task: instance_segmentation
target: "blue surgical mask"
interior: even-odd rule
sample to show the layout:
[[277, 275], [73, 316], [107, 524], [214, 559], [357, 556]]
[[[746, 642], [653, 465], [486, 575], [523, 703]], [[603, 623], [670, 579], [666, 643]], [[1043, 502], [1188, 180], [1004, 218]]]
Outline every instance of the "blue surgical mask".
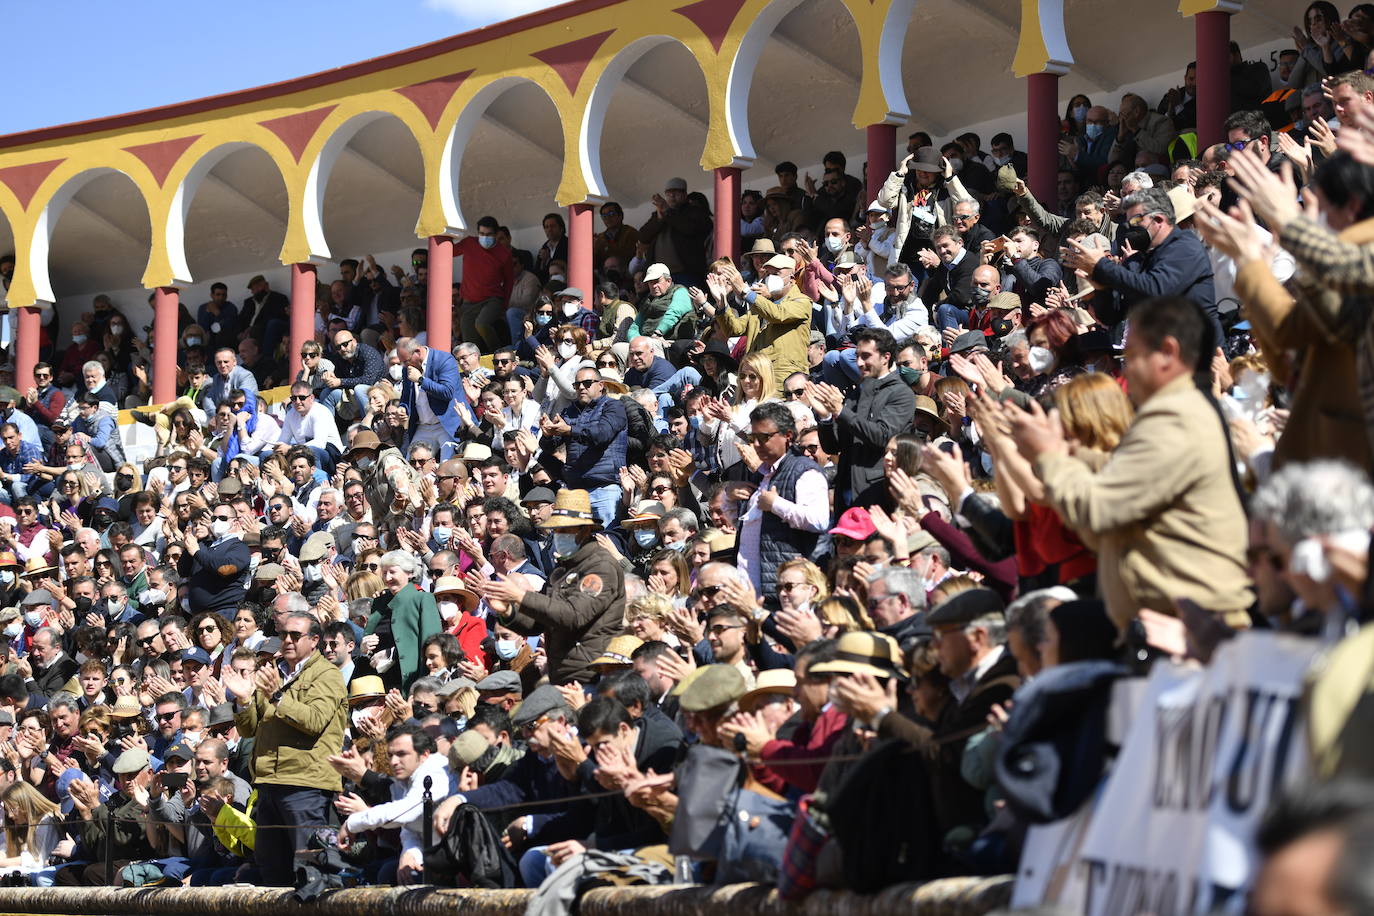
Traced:
[[638, 546], [642, 548], [647, 548], [653, 545], [657, 541], [658, 537], [656, 530], [652, 528], [641, 528], [634, 530], [633, 535], [635, 541]]
[[495, 650], [498, 658], [504, 661], [509, 661], [517, 656], [519, 649], [518, 643], [514, 640], [497, 640], [495, 644]]
[[43, 621], [43, 615], [39, 612], [34, 611], [24, 612], [23, 617], [25, 624], [31, 628], [36, 628], [41, 626]]
[[437, 544], [444, 544], [448, 542], [452, 534], [452, 527], [444, 526], [435, 526], [432, 530], [432, 537]]
[[496, 240], [495, 236], [479, 236], [478, 239], [479, 244], [485, 249], [491, 249], [496, 244]]
[[1088, 123], [1085, 127], [1085, 135], [1090, 139], [1096, 139], [1101, 136], [1104, 130], [1103, 125], [1096, 123]]
[[535, 321], [537, 326], [542, 328], [548, 325], [552, 319], [552, 315], [540, 313], [535, 315]]
[[1085, 121], [1088, 107], [1082, 104], [1073, 107], [1072, 113], [1073, 119], [1081, 123]]

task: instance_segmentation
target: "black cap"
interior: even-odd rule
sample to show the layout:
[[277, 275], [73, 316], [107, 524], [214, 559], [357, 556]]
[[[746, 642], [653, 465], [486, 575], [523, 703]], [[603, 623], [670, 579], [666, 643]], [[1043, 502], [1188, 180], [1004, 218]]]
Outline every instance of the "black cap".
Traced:
[[967, 625], [985, 616], [1003, 613], [1005, 604], [995, 591], [984, 588], [975, 588], [955, 594], [932, 610], [928, 616], [927, 623], [932, 627], [943, 625]]

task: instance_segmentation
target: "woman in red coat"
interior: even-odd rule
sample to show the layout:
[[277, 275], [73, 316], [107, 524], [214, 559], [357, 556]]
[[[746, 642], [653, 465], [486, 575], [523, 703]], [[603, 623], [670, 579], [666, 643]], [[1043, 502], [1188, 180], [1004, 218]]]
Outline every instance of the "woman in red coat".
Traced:
[[478, 596], [465, 587], [461, 578], [447, 575], [438, 579], [435, 585], [434, 594], [445, 631], [455, 636], [464, 653], [468, 658], [489, 668], [492, 662], [484, 656], [481, 645], [488, 634], [485, 622], [473, 615], [479, 604]]

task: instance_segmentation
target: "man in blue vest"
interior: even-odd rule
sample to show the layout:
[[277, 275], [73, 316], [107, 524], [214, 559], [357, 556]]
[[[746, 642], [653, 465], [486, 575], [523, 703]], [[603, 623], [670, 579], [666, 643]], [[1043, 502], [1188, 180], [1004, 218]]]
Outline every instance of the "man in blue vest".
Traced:
[[[777, 568], [789, 559], [810, 558], [820, 533], [829, 528], [830, 518], [827, 480], [820, 465], [792, 449], [796, 435], [794, 415], [783, 403], [766, 401], [750, 413], [752, 432], [748, 438], [760, 461], [757, 478], [739, 521], [738, 566], [748, 574], [759, 595], [772, 596], [775, 592]], [[737, 485], [747, 489], [749, 484]]]

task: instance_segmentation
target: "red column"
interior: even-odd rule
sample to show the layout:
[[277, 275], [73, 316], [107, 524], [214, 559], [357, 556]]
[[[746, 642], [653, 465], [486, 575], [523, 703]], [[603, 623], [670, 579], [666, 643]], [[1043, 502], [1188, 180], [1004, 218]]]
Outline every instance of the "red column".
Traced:
[[714, 170], [714, 252], [716, 257], [730, 257], [737, 262], [740, 256], [740, 228], [739, 205], [741, 190], [741, 169], [732, 167], [721, 167]]
[[154, 404], [167, 404], [176, 399], [177, 350], [179, 298], [177, 289], [173, 287], [157, 287], [154, 292], [152, 400]]
[[428, 346], [449, 353], [452, 347], [452, 331], [453, 319], [452, 290], [454, 267], [454, 240], [447, 236], [430, 236], [428, 240], [427, 279], [427, 316], [426, 327]]
[[295, 379], [301, 368], [300, 350], [303, 344], [314, 337], [316, 302], [317, 278], [316, 266], [308, 263], [291, 264], [290, 299], [291, 305], [289, 369], [291, 378]]
[[1230, 100], [1230, 13], [1213, 10], [1195, 14], [1196, 57], [1197, 65], [1197, 129], [1199, 155], [1208, 146], [1223, 141], [1222, 127], [1229, 112]]
[[593, 261], [593, 237], [595, 233], [593, 219], [593, 205], [589, 203], [571, 204], [568, 209], [569, 251], [568, 278], [570, 286], [581, 289], [591, 302], [595, 271]]
[[1028, 107], [1027, 114], [1027, 131], [1028, 187], [1039, 201], [1052, 201], [1056, 199], [1056, 185], [1060, 123], [1057, 111], [1058, 103], [1058, 75], [1051, 73], [1038, 73], [1027, 76]]
[[889, 124], [877, 124], [866, 127], [867, 149], [867, 199], [863, 202], [865, 206], [875, 200], [883, 184], [896, 167], [896, 126]]
[[36, 306], [17, 309], [15, 352], [15, 383], [17, 390], [23, 393], [34, 385], [33, 369], [38, 361], [40, 334], [41, 334], [40, 311]]

